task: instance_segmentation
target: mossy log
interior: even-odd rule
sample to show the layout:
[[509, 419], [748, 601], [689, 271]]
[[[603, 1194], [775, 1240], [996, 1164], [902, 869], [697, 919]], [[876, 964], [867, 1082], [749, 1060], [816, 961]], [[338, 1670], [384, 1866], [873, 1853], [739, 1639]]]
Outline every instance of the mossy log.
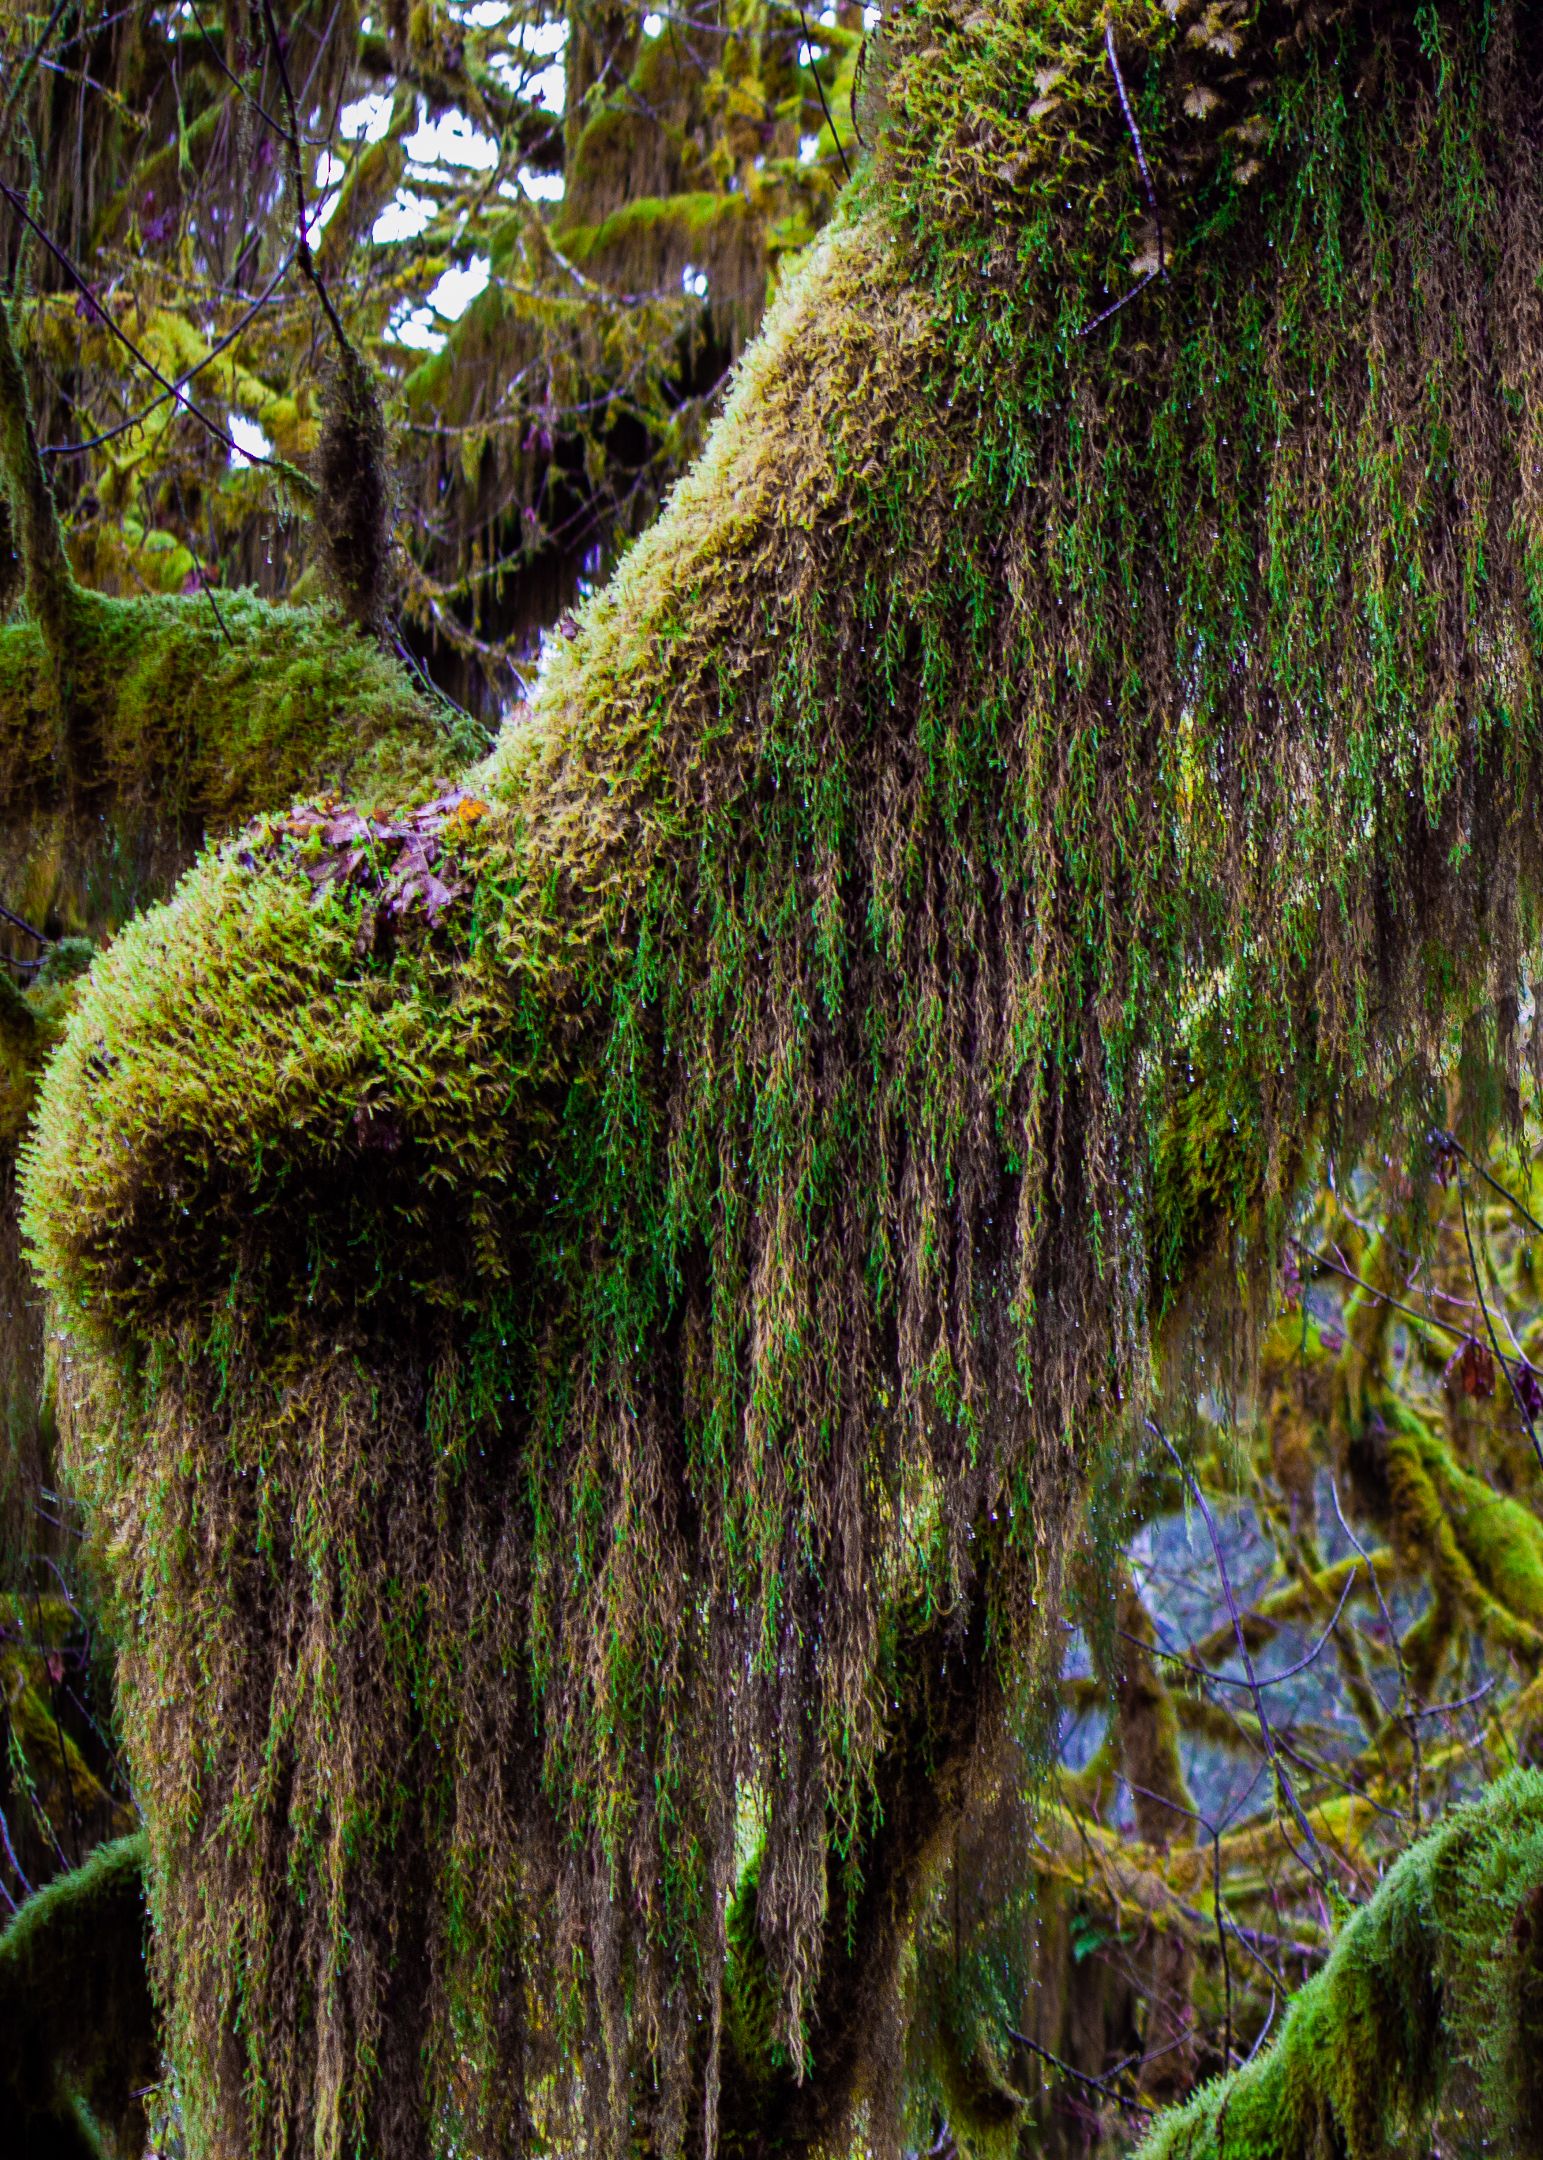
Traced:
[[[431, 791], [467, 757], [476, 735], [414, 682], [396, 661], [327, 608], [268, 606], [249, 593], [110, 600], [72, 584], [50, 604], [67, 627], [68, 669], [62, 669], [42, 622], [31, 611], [0, 627], [0, 901], [55, 940], [46, 965], [23, 994], [0, 959], [0, 1450], [0, 1545], [12, 1542], [14, 1517], [33, 1531], [36, 1486], [54, 1481], [38, 1450], [42, 1360], [38, 1296], [16, 1248], [14, 1168], [41, 1072], [73, 1001], [82, 939], [106, 943], [137, 910], [165, 896], [211, 836], [226, 833], [260, 806], [320, 794], [393, 804]], [[0, 951], [37, 961], [37, 948], [0, 923]], [[73, 715], [73, 756], [59, 755], [64, 705]]]
[[269, 606], [248, 593], [113, 600], [75, 587], [70, 594], [70, 693], [80, 718], [81, 758], [73, 781], [56, 756], [57, 674], [40, 626], [26, 616], [0, 628], [0, 890], [9, 906], [57, 933], [110, 934], [137, 908], [165, 893], [208, 835], [227, 831], [258, 808], [287, 802], [299, 794], [346, 794], [366, 803], [399, 803], [464, 762], [470, 744], [392, 658], [326, 608]]
[[[1543, 294], [1543, 23], [1533, 6], [1047, 4], [953, 12], [924, 0], [885, 29], [876, 147], [836, 222], [785, 289], [698, 466], [557, 652], [534, 711], [452, 795], [394, 822], [327, 811], [269, 818], [216, 853], [98, 964], [49, 1076], [28, 1168], [29, 1225], [57, 1319], [71, 1463], [117, 1583], [123, 1724], [148, 1822], [160, 1975], [194, 2151], [408, 2154], [579, 2133], [597, 2149], [803, 2151], [885, 2096], [886, 1999], [915, 1892], [968, 1798], [1005, 1699], [1044, 1663], [1086, 1450], [1152, 1400], [1158, 1321], [1180, 1325], [1216, 1252], [1263, 1278], [1306, 1130], [1330, 1116], [1413, 1110], [1464, 1022], [1518, 988], [1543, 886]], [[746, 1810], [763, 1821], [752, 1936], [776, 2013], [762, 2060], [737, 2061], [726, 1923]], [[1160, 235], [1132, 148], [1136, 121], [1163, 212]]]

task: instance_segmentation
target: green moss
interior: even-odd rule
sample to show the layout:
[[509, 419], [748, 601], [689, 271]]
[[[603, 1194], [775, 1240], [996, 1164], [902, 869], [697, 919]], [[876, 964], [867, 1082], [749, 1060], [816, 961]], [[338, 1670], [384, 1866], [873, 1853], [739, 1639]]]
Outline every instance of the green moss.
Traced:
[[1423, 2147], [1443, 2105], [1442, 2150], [1530, 2155], [1539, 2151], [1540, 2066], [1543, 2062], [1543, 1777], [1516, 1771], [1472, 1806], [1460, 1808], [1402, 1858], [1343, 1932], [1324, 1968], [1293, 2000], [1273, 2045], [1258, 2061], [1208, 2087], [1184, 2108], [1164, 2118], [1141, 2149], [1140, 2160], [1321, 2160], [1382, 2160]]
[[[482, 2082], [489, 2145], [530, 2105], [551, 2135], [645, 2136], [671, 2154], [716, 2016], [742, 1790], [767, 1803], [755, 1922], [791, 2035], [840, 1961], [898, 1728], [884, 1650], [901, 1603], [990, 1642], [978, 1671], [933, 1643], [907, 1683], [990, 1690], [1036, 1671], [1084, 1464], [1151, 1396], [1154, 1322], [1182, 1311], [1208, 1255], [1266, 1263], [1304, 1130], [1335, 1115], [1410, 1115], [1468, 1012], [1517, 979], [1540, 897], [1539, 635], [1524, 606], [1539, 554], [1535, 90], [1515, 13], [1117, 8], [1111, 22], [1172, 222], [1169, 276], [1099, 324], [1141, 259], [1145, 205], [1096, 12], [1081, 5], [954, 15], [925, 1], [889, 29], [885, 134], [836, 223], [789, 281], [699, 464], [553, 657], [534, 712], [467, 781], [492, 806], [435, 841], [446, 905], [384, 918], [356, 877], [314, 884], [325, 843], [271, 825], [214, 853], [96, 967], [49, 1076], [28, 1172], [29, 1226], [58, 1319], [71, 1461], [115, 1568], [126, 1732], [154, 1841], [172, 2052], [210, 2147], [408, 2154]], [[965, 1771], [915, 1723], [916, 1781], [959, 1806]], [[872, 2050], [812, 2023], [840, 2097], [862, 2089]], [[401, 1942], [422, 1948], [420, 1988], [393, 1979]], [[244, 2051], [214, 2059], [212, 2033], [238, 2021]]]
[[1396, 1546], [1428, 1568], [1439, 1602], [1462, 1612], [1502, 1644], [1533, 1660], [1543, 1642], [1543, 1526], [1531, 1510], [1462, 1467], [1441, 1437], [1407, 1404], [1390, 1395], [1378, 1399], [1377, 1415], [1391, 1501], [1391, 1518]]
[[[117, 601], [81, 593], [82, 620], [76, 637], [77, 691], [91, 716], [96, 763], [90, 780], [119, 800], [165, 795], [167, 816], [202, 816], [214, 823], [287, 798], [300, 788], [353, 785], [363, 800], [401, 798], [470, 746], [449, 733], [395, 661], [324, 609], [275, 608], [246, 593]], [[54, 796], [55, 782], [35, 723], [46, 692], [46, 672], [34, 632], [24, 623], [0, 630], [0, 815], [8, 823]]]
[[365, 803], [400, 801], [427, 789], [469, 751], [470, 741], [418, 691], [396, 662], [325, 609], [270, 607], [250, 593], [114, 600], [77, 590], [71, 639], [73, 696], [84, 719], [85, 765], [75, 792], [68, 791], [54, 753], [53, 681], [39, 633], [27, 620], [0, 628], [0, 868], [9, 904], [49, 927], [101, 936], [171, 884], [205, 834], [298, 794], [349, 793]]
[[580, 265], [603, 265], [611, 271], [630, 274], [631, 281], [644, 290], [666, 285], [673, 270], [676, 283], [683, 263], [710, 264], [725, 253], [741, 257], [758, 243], [744, 237], [753, 223], [752, 208], [744, 197], [701, 191], [686, 194], [631, 199], [596, 225], [565, 225], [559, 238], [563, 252]]
[[113, 2160], [125, 2160], [143, 2150], [146, 2127], [140, 2096], [158, 2077], [157, 2035], [145, 1971], [144, 1839], [136, 1835], [99, 1848], [85, 1863], [29, 1898], [0, 1933], [0, 2092], [6, 2096], [8, 2133], [24, 2160], [67, 2154], [97, 2160], [105, 2148]]

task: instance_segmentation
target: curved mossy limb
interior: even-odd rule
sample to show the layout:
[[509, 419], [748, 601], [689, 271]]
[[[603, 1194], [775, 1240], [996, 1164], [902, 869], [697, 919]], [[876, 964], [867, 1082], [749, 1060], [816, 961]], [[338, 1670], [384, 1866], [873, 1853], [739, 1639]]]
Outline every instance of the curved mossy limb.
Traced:
[[[97, 935], [167, 888], [203, 836], [299, 793], [348, 794], [367, 804], [400, 802], [465, 761], [476, 739], [456, 731], [395, 660], [328, 609], [271, 605], [246, 592], [115, 600], [76, 589], [72, 604], [72, 687], [87, 723], [77, 781], [88, 816], [73, 820], [50, 730], [53, 673], [40, 631], [26, 618], [0, 628], [0, 879], [8, 905], [36, 920]], [[106, 819], [95, 848], [88, 839]]]
[[159, 2077], [158, 2037], [145, 1960], [144, 1839], [139, 1833], [100, 1848], [85, 1862], [28, 1899], [0, 1932], [0, 2106], [5, 2110], [7, 2151], [24, 2160], [131, 2160], [143, 2152], [147, 2130], [141, 2096]]
[[1543, 1776], [1520, 1770], [1496, 1784], [1481, 1800], [1456, 1810], [1398, 1861], [1369, 1902], [1349, 1921], [1325, 1966], [1294, 1998], [1272, 2047], [1253, 2064], [1213, 2083], [1182, 2109], [1162, 2119], [1139, 2152], [1145, 2160], [1382, 2160], [1423, 2147], [1442, 2108], [1441, 2150], [1460, 2153], [1499, 2152], [1524, 2160], [1543, 2152]]
[[270, 802], [346, 793], [370, 806], [425, 793], [467, 757], [474, 741], [378, 646], [326, 609], [266, 605], [250, 592], [113, 601], [70, 584], [68, 594], [71, 707], [80, 724], [68, 772], [55, 753], [60, 682], [38, 621], [25, 618], [0, 627], [0, 901], [55, 937], [43, 974], [25, 997], [0, 971], [0, 1536], [8, 1537], [17, 1505], [29, 1521], [37, 1484], [49, 1483], [38, 1296], [16, 1248], [12, 1185], [15, 1157], [32, 1110], [38, 1078], [73, 998], [79, 933], [105, 942], [142, 906], [165, 895], [205, 841]]
[[[468, 782], [476, 799], [379, 870], [304, 821], [271, 821], [207, 862], [98, 966], [51, 1072], [29, 1169], [30, 1223], [63, 1330], [72, 1464], [117, 1579], [126, 1732], [150, 1822], [172, 2047], [207, 2144], [417, 2152], [426, 2119], [492, 2142], [537, 2106], [672, 2153], [706, 2115], [742, 1795], [766, 1802], [754, 1923], [787, 2038], [808, 2031], [810, 2083], [782, 2078], [728, 2143], [830, 2143], [853, 2096], [874, 2090], [897, 1941], [999, 1698], [1044, 1651], [1085, 1450], [1151, 1395], [1151, 1335], [1214, 1254], [1267, 1257], [1304, 1123], [1377, 1100], [1516, 973], [1538, 916], [1543, 629], [1528, 604], [1543, 548], [1538, 58], [1533, 10], [1131, 5], [1111, 21], [1162, 187], [1188, 210], [1166, 277], [1093, 332], [1139, 256], [1145, 208], [1103, 33], [1087, 8], [909, 13], [888, 27], [885, 133], [846, 210], [785, 291], [700, 465], [554, 658], [534, 714]], [[892, 1668], [897, 1610], [936, 1616]]]

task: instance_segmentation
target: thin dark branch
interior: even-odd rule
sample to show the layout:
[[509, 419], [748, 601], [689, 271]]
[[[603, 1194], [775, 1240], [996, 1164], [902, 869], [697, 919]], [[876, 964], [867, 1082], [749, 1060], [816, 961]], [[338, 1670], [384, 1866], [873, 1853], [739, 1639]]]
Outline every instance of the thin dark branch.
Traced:
[[1443, 1703], [1419, 1706], [1410, 1712], [1412, 1718], [1424, 1718], [1445, 1715], [1453, 1715], [1481, 1700], [1492, 1691], [1498, 1683], [1498, 1676], [1492, 1675], [1468, 1694], [1460, 1698]]
[[1416, 1834], [1420, 1829], [1422, 1761], [1419, 1729], [1408, 1721], [1412, 1705], [1402, 1643], [1376, 1572], [1375, 1565], [1346, 1520], [1333, 1476], [1329, 1481], [1334, 1509], [1342, 1530], [1367, 1569], [1388, 1636], [1399, 1677], [1400, 1719], [1406, 1723], [1409, 1732], [1412, 1752], [1411, 1814]]
[[300, 270], [315, 291], [340, 350], [350, 354], [353, 347], [314, 261], [309, 239], [301, 156], [298, 109], [271, 0], [262, 0], [264, 19], [280, 79], [288, 123], [285, 139], [297, 227], [296, 257]]
[[1145, 289], [1163, 274], [1155, 268], [1146, 274], [1137, 285], [1133, 287], [1084, 326], [1078, 333], [1079, 338], [1087, 337], [1137, 299]]
[[[194, 573], [208, 602], [219, 630], [227, 645], [233, 648], [235, 643], [218, 603], [211, 581], [194, 557]], [[184, 532], [191, 533], [191, 521], [188, 517], [180, 479], [173, 475], [173, 484], [178, 512]]]
[[858, 101], [869, 50], [869, 38], [865, 35], [859, 49], [853, 72], [853, 80], [849, 100], [849, 109], [855, 136], [859, 144], [866, 150], [869, 146], [862, 136], [858, 114]]
[[1143, 1422], [1168, 1453], [1193, 1496], [1205, 1520], [1236, 1641], [1258, 1717], [1262, 1744], [1271, 1762], [1279, 1787], [1316, 1863], [1303, 1863], [1325, 1890], [1329, 1888], [1325, 1863], [1312, 1827], [1298, 1799], [1290, 1777], [1276, 1750], [1262, 1691], [1255, 1674], [1242, 1619], [1232, 1587], [1219, 1528], [1203, 1491], [1155, 1420], [1147, 1416]]
[[0, 902], [0, 919], [30, 938], [41, 947], [46, 948], [50, 947], [54, 941], [26, 920]]
[[1130, 2114], [1149, 2121], [1154, 2111], [1126, 2097], [1102, 2080], [1078, 2069], [1033, 2039], [1008, 2025], [1004, 2030], [1011, 2041], [1052, 2066], [1058, 2073], [1093, 2091]]
[[136, 413], [90, 438], [76, 443], [42, 446], [42, 456], [72, 456], [91, 451], [142, 424], [171, 397], [181, 390], [242, 335], [269, 301], [295, 263], [293, 250], [285, 259], [269, 284], [232, 328], [213, 345], [207, 353], [165, 390]]
[[1270, 2006], [1264, 2023], [1244, 2063], [1243, 2068], [1253, 2061], [1260, 2051], [1272, 2026], [1278, 2002], [1278, 1995], [1272, 1987]]
[[1221, 1856], [1221, 1824], [1210, 1820], [1194, 1808], [1140, 1786], [1127, 1776], [1126, 1782], [1133, 1794], [1139, 1794], [1186, 1817], [1205, 1832], [1211, 1843], [1213, 1871], [1213, 1900], [1216, 1936], [1224, 1986], [1224, 2061], [1230, 2069], [1233, 2059], [1233, 1975], [1228, 1945], [1227, 1920], [1223, 1900], [1223, 1874]]
[[[25, 1895], [33, 1895], [33, 1886], [22, 1868], [11, 1839], [10, 1828], [3, 1807], [0, 1807], [0, 1841], [3, 1845], [5, 1854]], [[6, 1894], [14, 1912], [16, 1903], [7, 1889]], [[0, 1888], [5, 1887], [0, 1881]]]
[[1213, 1901], [1216, 1919], [1216, 1930], [1224, 1984], [1224, 2062], [1230, 2070], [1233, 2058], [1234, 2009], [1233, 1998], [1233, 1976], [1228, 1948], [1223, 1902], [1223, 1874], [1219, 1826], [1212, 1829], [1213, 1887]]
[[259, 99], [251, 90], [230, 68], [204, 24], [197, 5], [197, 0], [189, 0], [195, 23], [219, 70], [236, 90], [254, 109], [273, 133], [282, 141], [286, 139], [283, 125], [268, 112]]
[[1459, 1176], [1458, 1187], [1462, 1226], [1476, 1295], [1489, 1337], [1492, 1352], [1504, 1375], [1539, 1465], [1543, 1470], [1543, 1447], [1540, 1443], [1533, 1416], [1521, 1391], [1511, 1365], [1502, 1351], [1481, 1279], [1469, 1222], [1465, 1181]]
[[[1315, 1662], [1331, 1639], [1355, 1584], [1356, 1577], [1353, 1570], [1347, 1577], [1334, 1613], [1325, 1631], [1313, 1648], [1296, 1662], [1280, 1672], [1257, 1678], [1250, 1667], [1248, 1679], [1239, 1680], [1193, 1663], [1179, 1653], [1166, 1650], [1155, 1644], [1148, 1646], [1154, 1655], [1179, 1665], [1188, 1673], [1207, 1682], [1234, 1688], [1251, 1693], [1278, 1685], [1296, 1676]], [[1116, 1629], [1117, 1634], [1134, 1645], [1141, 1640], [1124, 1629]]]
[[66, 252], [36, 220], [19, 194], [2, 180], [0, 190], [14, 212], [36, 236], [91, 305], [113, 335], [157, 383], [227, 451], [295, 478], [293, 470], [283, 461], [242, 449], [207, 412], [193, 403], [173, 382], [169, 381], [115, 321], [110, 310], [100, 306], [87, 281]]
[[1534, 1231], [1543, 1236], [1543, 1225], [1519, 1197], [1494, 1176], [1486, 1166], [1474, 1157], [1455, 1134], [1449, 1131], [1438, 1130], [1433, 1136], [1438, 1145], [1459, 1155], [1482, 1181], [1510, 1205]]
[[[1386, 1306], [1426, 1326], [1433, 1327], [1464, 1344], [1480, 1344], [1480, 1339], [1471, 1329], [1462, 1327], [1431, 1312], [1423, 1312], [1382, 1290], [1335, 1257], [1311, 1247], [1292, 1236], [1287, 1241], [1313, 1263], [1355, 1285]], [[1543, 1378], [1530, 1360], [1522, 1353], [1515, 1361], [1517, 1366]]]
[[851, 180], [851, 170], [846, 151], [837, 132], [824, 87], [813, 57], [812, 42], [803, 6], [800, 0], [799, 15], [803, 33], [806, 66], [814, 81], [821, 107], [841, 161], [846, 179]]

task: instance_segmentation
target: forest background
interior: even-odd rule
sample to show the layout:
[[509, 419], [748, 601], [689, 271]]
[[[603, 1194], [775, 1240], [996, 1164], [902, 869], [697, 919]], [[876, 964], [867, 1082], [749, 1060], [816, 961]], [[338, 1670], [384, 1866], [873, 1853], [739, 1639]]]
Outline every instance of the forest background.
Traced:
[[[644, 528], [692, 456], [779, 279], [827, 218], [862, 143], [863, 69], [877, 10], [729, 0], [666, 8], [330, 1], [61, 5], [9, 15], [0, 52], [0, 263], [41, 453], [78, 583], [105, 596], [195, 599], [221, 643], [240, 592], [352, 611], [421, 680], [472, 745], [516, 711], [578, 603]], [[1064, 1659], [988, 1811], [954, 1848], [929, 1894], [905, 1975], [907, 2136], [935, 2154], [1130, 2150], [1159, 2108], [1254, 2054], [1392, 1860], [1449, 1807], [1543, 1750], [1543, 1146], [1530, 1078], [1493, 1145], [1470, 1152], [1460, 1076], [1446, 1115], [1412, 1157], [1316, 1155], [1303, 1176], [1280, 1294], [1248, 1394], [1208, 1393], [1103, 1481], [1076, 1581]], [[11, 1909], [135, 1822], [77, 1511], [60, 1491], [37, 1305], [7, 1190], [0, 1268], [0, 1390], [6, 1457], [0, 1587], [0, 1896]], [[9, 1181], [40, 1064], [84, 962], [178, 866], [179, 847], [40, 865], [0, 892], [1, 1123]], [[350, 500], [375, 418], [349, 399], [360, 362], [379, 388], [391, 493], [374, 506]], [[186, 824], [218, 833], [268, 804], [261, 772], [187, 807]], [[179, 2096], [152, 2084], [126, 2136], [176, 2149]], [[27, 541], [14, 516], [0, 539], [0, 605], [20, 605]], [[369, 573], [329, 544], [329, 522], [378, 536]]]

